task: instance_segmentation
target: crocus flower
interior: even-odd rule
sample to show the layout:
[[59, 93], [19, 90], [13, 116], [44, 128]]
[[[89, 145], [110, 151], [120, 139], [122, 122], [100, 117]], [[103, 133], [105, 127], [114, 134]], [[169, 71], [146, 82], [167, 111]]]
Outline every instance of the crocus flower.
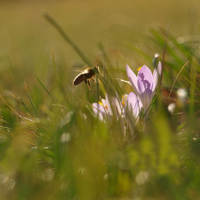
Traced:
[[93, 103], [92, 105], [93, 107], [93, 111], [96, 116], [98, 116], [101, 121], [104, 121], [104, 118], [109, 117], [107, 118], [111, 118], [112, 114], [113, 115], [109, 99], [107, 93], [106, 95], [106, 99], [102, 99], [102, 101], [98, 103]]
[[128, 95], [126, 94], [122, 95], [122, 97], [121, 101], [116, 93], [117, 97], [113, 97], [112, 101], [118, 116], [124, 117], [125, 107], [126, 100]]
[[110, 102], [108, 96], [106, 93], [106, 98], [101, 100], [101, 102], [92, 104], [94, 114], [99, 117], [100, 120], [103, 121], [106, 119], [112, 119], [113, 116], [115, 116], [117, 120], [121, 118], [123, 121], [126, 117], [126, 112], [130, 112], [135, 119], [137, 119], [139, 115], [139, 113], [142, 107], [142, 104], [139, 98], [132, 92], [128, 94], [129, 95], [125, 94], [123, 95], [121, 101], [118, 96], [117, 94], [117, 97], [110, 98], [111, 100]]
[[138, 119], [140, 111], [141, 111], [142, 105], [142, 104], [140, 100], [135, 94], [136, 93], [130, 92], [132, 93], [129, 93], [128, 97], [127, 95], [126, 105], [128, 112], [130, 112], [136, 120], [137, 119]]
[[158, 73], [159, 75], [161, 74], [162, 66], [160, 61], [158, 64], [158, 72], [156, 68], [153, 73], [153, 75], [151, 71], [146, 65], [142, 66], [140, 70], [139, 71], [137, 77], [135, 74], [130, 68], [127, 64], [126, 66], [126, 70], [128, 78], [135, 92], [140, 99], [143, 105], [144, 111], [145, 112], [146, 112], [151, 103], [152, 99], [155, 94], [158, 81]]
[[101, 100], [102, 101], [98, 103], [94, 103], [92, 104], [93, 108], [93, 111], [96, 116], [98, 116], [101, 121], [105, 121], [103, 120], [107, 118], [111, 119], [113, 115], [114, 116], [115, 116], [117, 120], [120, 118], [124, 118], [124, 109], [127, 96], [126, 94], [122, 96], [122, 100], [119, 99], [117, 94], [117, 97], [110, 98], [110, 101], [109, 99], [107, 94], [106, 93], [106, 98]]

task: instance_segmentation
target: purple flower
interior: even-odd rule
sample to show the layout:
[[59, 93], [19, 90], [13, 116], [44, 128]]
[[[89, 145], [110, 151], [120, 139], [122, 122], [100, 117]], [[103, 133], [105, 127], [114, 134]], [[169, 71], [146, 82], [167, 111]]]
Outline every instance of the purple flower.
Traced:
[[141, 111], [142, 105], [142, 104], [140, 100], [135, 94], [136, 93], [131, 92], [127, 97], [126, 104], [126, 106], [128, 110], [128, 112], [130, 112], [136, 120], [138, 119], [140, 111]]
[[111, 98], [111, 100], [110, 102], [108, 96], [106, 93], [106, 98], [101, 100], [101, 102], [92, 104], [93, 108], [93, 111], [96, 117], [97, 115], [101, 121], [103, 121], [107, 119], [112, 120], [112, 117], [115, 116], [117, 120], [122, 119], [124, 122], [124, 120], [126, 117], [126, 113], [129, 112], [132, 114], [135, 119], [138, 119], [139, 114], [142, 107], [142, 104], [139, 98], [132, 92], [130, 94], [126, 94], [122, 96], [122, 100], [119, 99], [118, 95], [115, 97]]
[[158, 73], [159, 75], [161, 74], [162, 66], [160, 61], [158, 64], [158, 71], [157, 73], [157, 69], [154, 70], [153, 75], [150, 69], [146, 66], [145, 65], [141, 67], [141, 68], [139, 71], [137, 77], [135, 74], [130, 68], [127, 64], [126, 67], [126, 69], [128, 78], [135, 92], [140, 99], [142, 103], [144, 110], [145, 113], [146, 111], [150, 105], [154, 95], [155, 95], [157, 85], [158, 81]]

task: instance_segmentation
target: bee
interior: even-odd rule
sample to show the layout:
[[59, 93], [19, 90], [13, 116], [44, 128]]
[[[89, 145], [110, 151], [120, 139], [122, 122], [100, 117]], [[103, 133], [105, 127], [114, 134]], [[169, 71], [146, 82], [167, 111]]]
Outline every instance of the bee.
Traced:
[[73, 85], [78, 85], [82, 83], [84, 81], [91, 91], [90, 80], [92, 80], [95, 84], [95, 81], [93, 77], [95, 76], [95, 74], [99, 73], [99, 69], [98, 65], [92, 68], [88, 68], [86, 69], [75, 77], [73, 81]]

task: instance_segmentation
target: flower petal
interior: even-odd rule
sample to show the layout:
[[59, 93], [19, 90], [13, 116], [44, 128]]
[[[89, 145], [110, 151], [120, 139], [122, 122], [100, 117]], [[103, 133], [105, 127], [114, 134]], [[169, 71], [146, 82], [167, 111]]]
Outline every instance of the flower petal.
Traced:
[[110, 115], [113, 115], [112, 110], [109, 99], [107, 93], [106, 95], [106, 99], [102, 99], [102, 102], [105, 112]]
[[112, 104], [113, 102], [114, 109], [116, 109], [117, 114], [121, 115], [122, 110], [122, 106], [121, 103], [117, 97], [113, 97], [112, 100]]
[[138, 80], [137, 80], [139, 92], [140, 92], [140, 96], [139, 97], [143, 105], [145, 111], [147, 109], [151, 102], [152, 98], [151, 98], [153, 82], [153, 76], [150, 69], [146, 66], [144, 65], [141, 69], [138, 74]]
[[156, 89], [158, 80], [158, 76], [157, 69], [154, 69], [153, 76], [153, 84], [152, 91], [154, 92]]
[[138, 88], [141, 94], [145, 92], [151, 92], [152, 88], [153, 80], [152, 72], [151, 71], [148, 67], [144, 65], [140, 70], [138, 74], [137, 79]]
[[139, 93], [137, 85], [137, 78], [135, 74], [130, 68], [127, 64], [126, 66], [126, 70], [128, 78], [133, 88], [136, 93]]
[[134, 118], [137, 118], [139, 115], [140, 110], [139, 101], [136, 95], [134, 94], [136, 93], [131, 92], [127, 97], [127, 102], [128, 110], [133, 114]]
[[162, 69], [162, 65], [160, 61], [159, 61], [157, 69], [154, 70], [153, 77], [153, 81], [152, 94], [151, 93], [152, 99], [154, 95], [157, 87], [158, 81], [158, 75], [161, 75]]
[[159, 61], [158, 66], [158, 74], [161, 75], [162, 71], [162, 65], [161, 61]]
[[103, 121], [104, 119], [103, 120], [103, 115], [105, 112], [103, 106], [98, 103], [93, 103], [92, 106], [93, 111], [96, 117], [97, 115], [99, 118], [99, 120]]

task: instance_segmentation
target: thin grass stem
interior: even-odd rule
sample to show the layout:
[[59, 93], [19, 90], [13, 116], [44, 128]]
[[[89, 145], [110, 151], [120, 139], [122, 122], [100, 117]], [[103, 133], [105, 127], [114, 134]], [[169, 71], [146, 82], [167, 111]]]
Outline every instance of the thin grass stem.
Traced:
[[26, 82], [24, 82], [27, 95], [30, 102], [34, 110], [38, 117], [41, 117], [33, 103], [33, 102], [29, 94]]
[[169, 99], [175, 84], [178, 78], [182, 71], [188, 63], [190, 61], [187, 61], [181, 69], [175, 79], [172, 85], [170, 92], [168, 96], [168, 100]]
[[36, 75], [35, 73], [34, 75], [38, 81], [45, 90], [50, 96], [53, 100], [54, 100], [53, 96], [51, 94], [47, 89], [42, 83]]
[[54, 26], [54, 28], [58, 29], [57, 30], [67, 42], [75, 51], [86, 64], [91, 67], [93, 66], [92, 63], [91, 63], [80, 49], [73, 41], [64, 31], [60, 25], [48, 14], [46, 12], [43, 16], [50, 24]]

